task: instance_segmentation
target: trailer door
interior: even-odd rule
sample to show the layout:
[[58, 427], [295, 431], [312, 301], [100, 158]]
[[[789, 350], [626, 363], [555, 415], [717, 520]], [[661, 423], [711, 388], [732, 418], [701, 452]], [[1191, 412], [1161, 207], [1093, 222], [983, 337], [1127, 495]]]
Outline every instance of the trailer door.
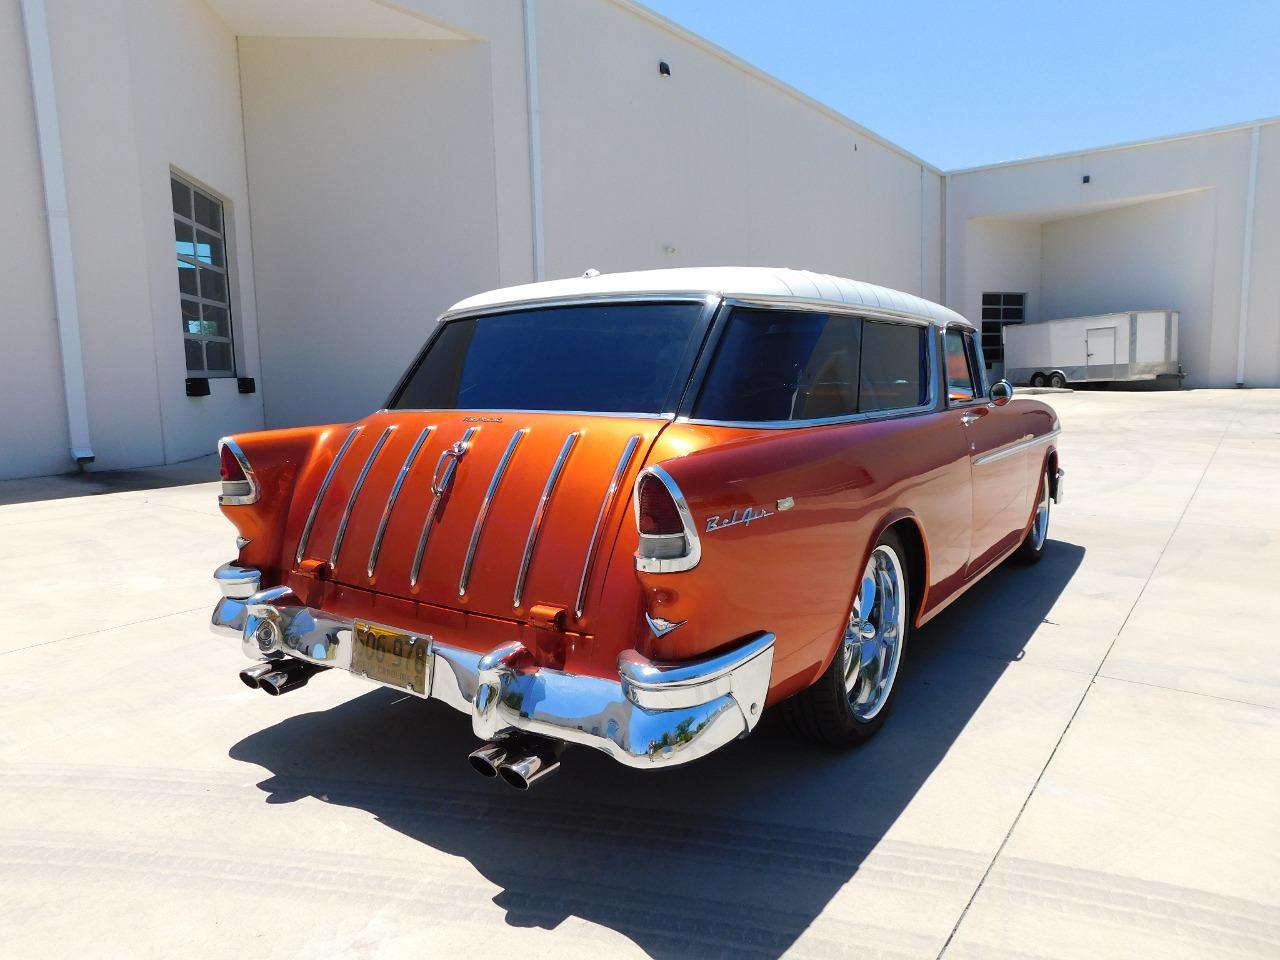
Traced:
[[1087, 329], [1086, 334], [1086, 380], [1108, 381], [1115, 379], [1116, 348], [1116, 332], [1114, 327]]

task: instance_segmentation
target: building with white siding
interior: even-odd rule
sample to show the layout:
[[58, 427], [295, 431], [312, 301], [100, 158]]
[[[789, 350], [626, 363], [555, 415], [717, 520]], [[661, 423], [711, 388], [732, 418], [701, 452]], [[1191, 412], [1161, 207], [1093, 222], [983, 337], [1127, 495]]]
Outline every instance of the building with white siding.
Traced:
[[678, 265], [788, 265], [860, 278], [936, 299], [985, 324], [997, 342], [999, 322], [1160, 307], [1179, 309], [1188, 385], [1280, 385], [1280, 224], [1280, 121], [948, 174], [628, 0], [271, 0], [0, 0], [0, 202], [7, 215], [0, 225], [0, 479], [68, 471], [146, 466], [205, 455], [226, 432], [356, 418], [382, 401], [442, 309], [469, 293], [541, 277]]

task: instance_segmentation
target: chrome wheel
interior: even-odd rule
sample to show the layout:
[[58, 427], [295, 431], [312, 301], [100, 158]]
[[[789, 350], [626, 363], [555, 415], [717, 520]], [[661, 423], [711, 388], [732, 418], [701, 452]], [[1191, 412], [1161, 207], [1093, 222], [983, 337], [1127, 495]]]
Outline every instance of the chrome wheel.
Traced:
[[1036, 510], [1030, 535], [1033, 549], [1039, 551], [1045, 542], [1049, 522], [1050, 506], [1050, 500], [1049, 479], [1047, 473], [1042, 478], [1040, 498]]
[[900, 662], [905, 634], [904, 624], [906, 611], [905, 580], [899, 555], [891, 546], [882, 543], [876, 547], [863, 573], [858, 595], [855, 600], [843, 641], [845, 672], [845, 688], [853, 714], [859, 722], [869, 722], [880, 712], [889, 698]]

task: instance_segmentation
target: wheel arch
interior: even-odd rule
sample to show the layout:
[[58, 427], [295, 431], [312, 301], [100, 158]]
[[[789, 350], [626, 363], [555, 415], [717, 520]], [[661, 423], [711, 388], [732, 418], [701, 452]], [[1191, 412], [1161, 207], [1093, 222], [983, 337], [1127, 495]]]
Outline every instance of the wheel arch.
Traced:
[[911, 623], [913, 628], [919, 625], [919, 620], [928, 588], [929, 560], [928, 542], [919, 519], [913, 512], [904, 509], [892, 512], [881, 520], [877, 526], [865, 549], [860, 570], [864, 567], [875, 546], [886, 532], [893, 530], [898, 536], [907, 550], [908, 556], [904, 558], [906, 564], [911, 606]]

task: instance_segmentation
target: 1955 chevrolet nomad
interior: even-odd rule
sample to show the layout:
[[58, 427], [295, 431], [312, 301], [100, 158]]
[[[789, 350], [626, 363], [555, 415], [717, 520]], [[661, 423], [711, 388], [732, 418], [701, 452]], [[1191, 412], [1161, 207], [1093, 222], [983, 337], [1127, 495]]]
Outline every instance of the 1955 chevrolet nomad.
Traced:
[[777, 703], [796, 732], [832, 746], [862, 743], [884, 722], [911, 633], [1007, 557], [1035, 563], [1045, 546], [1051, 502], [1063, 497], [1055, 412], [1000, 382], [987, 387], [980, 340], [963, 316], [914, 296], [846, 279], [790, 270], [718, 267], [588, 276], [496, 291], [466, 299], [447, 312], [382, 409], [355, 423], [241, 434], [221, 442], [222, 511], [238, 530], [239, 558], [215, 571], [223, 596], [213, 615], [214, 631], [234, 636], [255, 664], [240, 673], [245, 683], [275, 695], [300, 687], [319, 671], [334, 667], [467, 713], [484, 744], [470, 756], [475, 769], [524, 789], [557, 768], [564, 744], [592, 746], [631, 766], [648, 769], [688, 762], [752, 731], [765, 708]]

